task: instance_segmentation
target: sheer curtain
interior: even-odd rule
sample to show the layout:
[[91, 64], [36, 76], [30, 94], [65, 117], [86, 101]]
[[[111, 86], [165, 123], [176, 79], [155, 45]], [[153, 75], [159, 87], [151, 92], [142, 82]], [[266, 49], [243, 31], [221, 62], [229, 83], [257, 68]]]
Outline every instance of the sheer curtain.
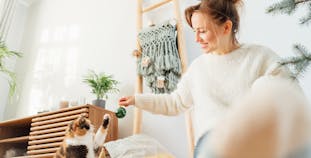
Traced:
[[[16, 10], [16, 6], [17, 0], [0, 0], [0, 41], [3, 42], [1, 41], [7, 42], [7, 38], [12, 22], [12, 18], [13, 20]], [[0, 120], [2, 120], [4, 115], [4, 112], [7, 102], [9, 90], [9, 87], [6, 78], [0, 74], [0, 91], [1, 89], [0, 98]], [[12, 62], [10, 61], [4, 61], [9, 64]]]
[[18, 0], [1, 0], [0, 3], [1, 8], [0, 12], [1, 17], [0, 22], [0, 41], [5, 41], [9, 31], [12, 21], [15, 11], [16, 5], [16, 1]]

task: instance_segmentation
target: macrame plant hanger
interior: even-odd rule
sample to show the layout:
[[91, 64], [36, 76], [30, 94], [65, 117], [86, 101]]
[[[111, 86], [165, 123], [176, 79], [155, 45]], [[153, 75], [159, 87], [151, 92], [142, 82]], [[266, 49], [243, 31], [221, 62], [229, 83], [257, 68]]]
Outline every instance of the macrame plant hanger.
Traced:
[[181, 76], [182, 72], [181, 62], [179, 56], [176, 39], [177, 32], [176, 31], [176, 23], [175, 19], [173, 20], [168, 20], [160, 24], [149, 27], [142, 30], [138, 35], [139, 42], [142, 50], [139, 57], [137, 61], [137, 73], [143, 76], [145, 84], [151, 89], [152, 93], [158, 94], [163, 93], [170, 93], [174, 91]]
[[[143, 8], [143, 0], [137, 0], [137, 32], [141, 32], [143, 25], [143, 14], [150, 11], [160, 7], [171, 2], [173, 2], [175, 18], [176, 18], [177, 36], [178, 49], [178, 53], [180, 58], [182, 70], [182, 72], [186, 72], [187, 62], [186, 54], [184, 46], [185, 46], [182, 24], [180, 11], [179, 2], [178, 0], [163, 0], [157, 3], [145, 8]], [[191, 158], [193, 157], [194, 143], [194, 138], [192, 122], [191, 111], [188, 110], [185, 115], [185, 119], [187, 131], [187, 137], [189, 144], [189, 151], [190, 155], [188, 156]], [[141, 133], [142, 121], [142, 113], [141, 109], [135, 108], [134, 115], [133, 134], [137, 134]], [[135, 88], [137, 94], [143, 93], [143, 78], [142, 76], [138, 74], [137, 77], [136, 90]], [[139, 43], [139, 39], [137, 39], [137, 48], [138, 52], [141, 52], [141, 47]], [[136, 54], [138, 60], [140, 54], [136, 52]]]

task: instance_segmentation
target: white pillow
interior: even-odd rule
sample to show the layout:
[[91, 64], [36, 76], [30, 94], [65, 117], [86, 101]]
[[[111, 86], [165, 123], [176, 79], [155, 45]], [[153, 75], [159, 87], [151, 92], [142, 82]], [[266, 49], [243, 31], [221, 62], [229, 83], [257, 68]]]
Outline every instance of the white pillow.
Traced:
[[111, 158], [139, 158], [152, 157], [158, 155], [167, 155], [166, 158], [175, 158], [170, 154], [169, 154], [165, 148], [156, 140], [147, 135], [139, 134], [140, 135], [135, 135], [114, 141], [111, 141], [104, 144], [104, 145], [106, 149], [109, 153]]

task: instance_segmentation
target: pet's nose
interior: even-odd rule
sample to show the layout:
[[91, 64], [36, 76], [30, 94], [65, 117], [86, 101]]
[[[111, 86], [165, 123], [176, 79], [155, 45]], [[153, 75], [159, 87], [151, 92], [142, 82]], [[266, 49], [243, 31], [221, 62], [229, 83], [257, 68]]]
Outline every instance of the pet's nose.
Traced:
[[90, 128], [90, 125], [85, 121], [81, 122], [80, 121], [79, 127], [80, 129], [84, 129], [83, 128], [87, 130], [91, 129]]
[[87, 130], [88, 130], [90, 129], [90, 125], [86, 124], [83, 124], [79, 126], [81, 127], [79, 128], [83, 129], [83, 128]]

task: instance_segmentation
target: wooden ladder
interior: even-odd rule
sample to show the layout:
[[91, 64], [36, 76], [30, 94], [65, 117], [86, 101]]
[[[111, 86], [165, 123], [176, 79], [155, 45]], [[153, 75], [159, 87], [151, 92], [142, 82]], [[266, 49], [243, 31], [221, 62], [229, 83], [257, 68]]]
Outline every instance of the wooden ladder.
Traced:
[[[137, 32], [141, 32], [143, 25], [143, 14], [150, 11], [158, 8], [170, 2], [173, 2], [174, 8], [174, 12], [177, 23], [176, 22], [178, 36], [177, 37], [179, 57], [180, 57], [182, 68], [182, 70], [183, 74], [186, 70], [187, 66], [187, 59], [185, 49], [185, 44], [182, 26], [181, 14], [180, 13], [179, 1], [177, 0], [163, 0], [155, 4], [148, 6], [150, 7], [143, 8], [143, 0], [138, 0], [137, 7]], [[189, 158], [193, 157], [194, 145], [194, 138], [192, 122], [191, 111], [188, 110], [185, 114], [185, 119], [187, 131], [187, 137], [189, 144]], [[135, 108], [134, 115], [134, 121], [133, 134], [137, 134], [141, 132], [142, 120], [142, 113], [141, 109]], [[136, 93], [139, 93], [137, 94], [143, 93], [143, 77], [140, 75], [137, 76]], [[137, 38], [137, 48], [139, 52], [141, 52], [141, 48]]]

